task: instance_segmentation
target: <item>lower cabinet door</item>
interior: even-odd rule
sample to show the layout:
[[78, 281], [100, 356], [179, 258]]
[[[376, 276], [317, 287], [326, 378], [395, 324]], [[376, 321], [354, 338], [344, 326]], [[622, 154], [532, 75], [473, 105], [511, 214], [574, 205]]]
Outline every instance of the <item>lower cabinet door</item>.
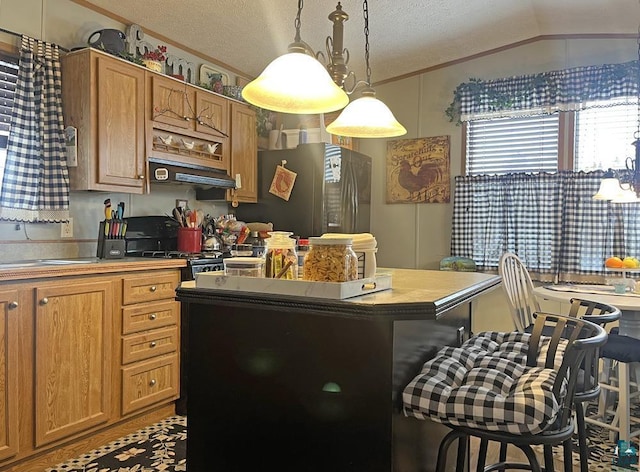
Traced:
[[122, 414], [124, 415], [159, 402], [177, 398], [179, 393], [179, 369], [178, 354], [159, 357], [133, 364], [122, 368]]
[[35, 442], [38, 447], [89, 429], [110, 419], [111, 378], [113, 323], [112, 319], [113, 285], [111, 281], [101, 281], [58, 284], [35, 289], [36, 303], [35, 318], [35, 393]]

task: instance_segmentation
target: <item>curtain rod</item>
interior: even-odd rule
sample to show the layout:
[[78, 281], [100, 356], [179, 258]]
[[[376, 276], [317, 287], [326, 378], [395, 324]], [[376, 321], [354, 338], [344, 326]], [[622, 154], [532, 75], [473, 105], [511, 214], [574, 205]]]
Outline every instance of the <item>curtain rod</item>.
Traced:
[[[0, 28], [0, 32], [6, 33], [14, 36], [21, 37], [23, 36], [23, 34], [12, 31], [2, 28]], [[62, 51], [67, 53], [70, 51], [69, 50], [65, 48], [58, 45], [58, 48]]]

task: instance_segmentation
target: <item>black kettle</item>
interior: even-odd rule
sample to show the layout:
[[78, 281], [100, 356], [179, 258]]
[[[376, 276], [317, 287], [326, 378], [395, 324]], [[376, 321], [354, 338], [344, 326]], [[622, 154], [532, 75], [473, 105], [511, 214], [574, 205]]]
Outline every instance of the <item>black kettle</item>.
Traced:
[[112, 54], [119, 54], [123, 52], [125, 48], [125, 41], [126, 37], [124, 33], [115, 29], [103, 29], [93, 32], [88, 39], [89, 46], [99, 49], [101, 49]]

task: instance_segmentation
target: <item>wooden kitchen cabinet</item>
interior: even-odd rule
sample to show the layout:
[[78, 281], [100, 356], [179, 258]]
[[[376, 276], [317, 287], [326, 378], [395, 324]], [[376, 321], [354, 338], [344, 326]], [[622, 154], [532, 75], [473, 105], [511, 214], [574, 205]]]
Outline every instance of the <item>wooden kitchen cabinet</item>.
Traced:
[[146, 163], [145, 150], [145, 69], [92, 49], [87, 49], [66, 55], [62, 60], [62, 94], [65, 125], [77, 128], [77, 166], [69, 166], [71, 190], [89, 190], [112, 191], [140, 194], [144, 192]]
[[113, 285], [107, 280], [79, 281], [69, 282], [35, 288], [35, 446], [39, 447], [106, 422], [111, 418], [111, 385], [113, 322]]
[[177, 399], [179, 394], [179, 320], [180, 308], [179, 303], [174, 300], [176, 288], [180, 281], [180, 273], [175, 271], [161, 271], [151, 274], [124, 276], [123, 281], [121, 348], [122, 352], [121, 365], [122, 380], [121, 397], [122, 415], [126, 415], [158, 403]]
[[228, 199], [232, 201], [255, 203], [257, 199], [257, 149], [256, 113], [249, 106], [238, 102], [231, 102], [231, 163], [230, 174], [236, 181], [240, 180], [241, 187], [237, 189], [228, 191]]
[[154, 157], [227, 171], [229, 159], [229, 100], [216, 94], [163, 75], [147, 72], [147, 125], [147, 145]]
[[21, 313], [17, 289], [1, 289], [0, 294], [0, 416], [3, 420], [0, 424], [0, 461], [14, 456], [18, 451], [18, 403], [19, 399], [18, 382], [18, 317]]
[[[180, 268], [170, 264], [157, 269], [136, 270], [115, 268], [108, 262], [84, 265], [77, 275], [68, 269], [48, 268], [38, 277], [28, 273], [23, 281], [17, 277], [0, 284], [0, 439], [0, 470], [10, 472], [41, 470], [128, 434], [176, 413], [174, 403], [179, 393], [180, 304], [175, 300], [175, 290], [180, 280]], [[105, 272], [105, 264], [112, 266]]]

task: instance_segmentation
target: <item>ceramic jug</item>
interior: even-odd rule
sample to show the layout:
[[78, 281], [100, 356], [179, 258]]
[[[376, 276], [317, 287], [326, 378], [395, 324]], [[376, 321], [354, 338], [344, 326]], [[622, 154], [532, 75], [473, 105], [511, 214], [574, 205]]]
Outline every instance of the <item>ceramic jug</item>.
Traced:
[[115, 29], [103, 29], [93, 32], [88, 39], [89, 46], [99, 49], [101, 49], [112, 54], [118, 54], [123, 52], [125, 48], [125, 41], [126, 37], [124, 33]]

